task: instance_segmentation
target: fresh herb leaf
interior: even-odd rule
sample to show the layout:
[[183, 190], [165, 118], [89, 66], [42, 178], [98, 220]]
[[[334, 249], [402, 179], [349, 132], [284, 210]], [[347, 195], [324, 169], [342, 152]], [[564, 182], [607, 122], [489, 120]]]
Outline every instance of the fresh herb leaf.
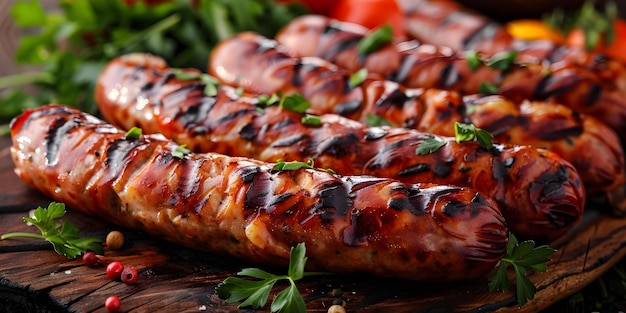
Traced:
[[318, 116], [307, 114], [306, 114], [302, 117], [301, 121], [304, 125], [317, 126], [321, 125], [321, 118]]
[[260, 105], [265, 107], [270, 106], [280, 102], [280, 97], [277, 93], [273, 93], [273, 94], [269, 96], [267, 95], [261, 95], [258, 97], [259, 105]]
[[482, 95], [490, 95], [497, 94], [498, 90], [499, 90], [499, 86], [496, 84], [484, 81], [480, 83], [478, 89], [478, 93]]
[[177, 69], [171, 69], [177, 79], [186, 81], [191, 80], [198, 80], [202, 81], [205, 85], [204, 94], [208, 96], [213, 96], [217, 95], [217, 91], [219, 86], [219, 81], [215, 78], [207, 74], [194, 71], [185, 70]]
[[182, 145], [176, 147], [172, 153], [172, 156], [177, 158], [182, 159], [187, 155], [191, 153], [191, 151], [190, 150], [186, 148], [186, 144], [182, 144]]
[[373, 127], [385, 126], [389, 126], [392, 124], [380, 116], [375, 114], [368, 113], [367, 115], [366, 113], [366, 122], [365, 120], [366, 125]]
[[126, 133], [125, 137], [128, 139], [138, 139], [141, 137], [142, 133], [142, 129], [138, 127], [133, 127]]
[[246, 307], [250, 306], [254, 309], [259, 309], [265, 306], [269, 297], [269, 294], [277, 281], [282, 280], [288, 280], [290, 284], [287, 288], [280, 292], [272, 302], [271, 307], [271, 312], [306, 312], [306, 307], [304, 301], [297, 288], [295, 282], [306, 276], [321, 275], [326, 275], [330, 273], [318, 272], [304, 272], [304, 267], [307, 260], [305, 256], [306, 250], [304, 243], [300, 243], [290, 249], [290, 261], [287, 275], [275, 275], [256, 268], [247, 268], [237, 273], [240, 276], [248, 276], [259, 280], [251, 280], [234, 277], [230, 277], [226, 279], [216, 287], [216, 292], [220, 298], [225, 299], [227, 303], [233, 303], [244, 300], [238, 307]]
[[501, 290], [507, 293], [509, 286], [507, 271], [508, 266], [513, 267], [515, 275], [517, 300], [520, 306], [524, 306], [528, 300], [532, 300], [536, 292], [536, 287], [527, 276], [529, 270], [533, 270], [545, 272], [547, 268], [546, 262], [550, 261], [550, 256], [554, 254], [556, 250], [545, 245], [535, 247], [535, 241], [529, 240], [520, 243], [514, 235], [510, 232], [507, 250], [507, 256], [502, 259], [496, 272], [489, 277], [489, 283], [488, 287], [490, 291]]
[[488, 67], [502, 71], [506, 71], [514, 64], [516, 59], [518, 55], [518, 51], [512, 50], [498, 53], [491, 57], [486, 63]]
[[422, 155], [424, 155], [432, 153], [438, 150], [442, 147], [446, 145], [446, 141], [440, 140], [433, 137], [427, 139], [420, 143], [416, 149], [416, 153]]
[[475, 127], [475, 125], [455, 122], [454, 128], [455, 134], [455, 138], [457, 142], [472, 141], [474, 140], [478, 142], [481, 147], [488, 149], [493, 149], [493, 135], [486, 131], [482, 129]]
[[313, 169], [313, 162], [308, 163], [299, 161], [288, 161], [278, 160], [276, 164], [273, 166], [272, 170], [277, 171], [285, 171], [303, 169], [301, 168], [309, 169]]
[[465, 55], [466, 62], [468, 63], [469, 69], [473, 71], [479, 68], [483, 63], [477, 51], [467, 51]]
[[361, 39], [357, 45], [357, 50], [359, 54], [366, 55], [372, 53], [376, 51], [384, 44], [389, 43], [393, 41], [393, 30], [390, 25], [386, 24]]
[[368, 75], [368, 71], [367, 68], [361, 68], [361, 69], [351, 75], [349, 79], [349, 88], [354, 88], [358, 86], [364, 82]]
[[303, 113], [312, 106], [302, 95], [296, 93], [281, 98], [279, 103], [279, 107], [292, 111], [299, 113]]
[[79, 234], [79, 229], [68, 221], [64, 221], [62, 224], [57, 220], [64, 216], [66, 212], [64, 203], [51, 202], [47, 208], [39, 207], [33, 212], [33, 217], [23, 217], [24, 221], [32, 224], [40, 230], [41, 234], [27, 233], [18, 232], [5, 234], [0, 237], [1, 240], [17, 237], [27, 237], [47, 240], [52, 244], [55, 251], [60, 254], [72, 259], [88, 251], [93, 251], [100, 254], [104, 252], [101, 244], [102, 240], [98, 238], [81, 238]]

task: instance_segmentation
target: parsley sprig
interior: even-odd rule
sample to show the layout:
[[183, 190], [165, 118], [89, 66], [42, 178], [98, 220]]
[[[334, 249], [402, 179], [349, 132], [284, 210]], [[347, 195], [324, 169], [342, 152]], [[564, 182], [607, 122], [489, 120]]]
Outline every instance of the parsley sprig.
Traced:
[[[455, 122], [454, 126], [456, 142], [477, 141], [481, 147], [489, 150], [493, 149], [493, 135], [487, 131], [480, 128], [475, 127], [475, 125]], [[438, 150], [446, 144], [446, 141], [433, 137], [431, 137], [420, 143], [416, 149], [416, 153], [422, 155], [432, 153]]]
[[51, 202], [47, 208], [39, 207], [35, 210], [32, 217], [23, 217], [24, 221], [32, 224], [40, 230], [41, 234], [21, 232], [8, 233], [1, 236], [0, 240], [18, 237], [26, 237], [46, 240], [50, 242], [56, 252], [71, 259], [75, 258], [87, 251], [93, 251], [100, 254], [104, 252], [101, 243], [102, 239], [90, 237], [85, 239], [79, 236], [79, 229], [67, 220], [62, 223], [58, 220], [64, 216], [66, 212], [64, 203]]
[[545, 245], [535, 247], [535, 242], [532, 240], [527, 240], [520, 243], [514, 235], [510, 232], [507, 250], [507, 256], [502, 259], [496, 272], [489, 277], [489, 284], [488, 286], [490, 291], [501, 290], [506, 293], [509, 288], [509, 284], [507, 272], [507, 267], [512, 267], [515, 274], [516, 290], [518, 302], [520, 306], [524, 306], [528, 300], [532, 300], [536, 292], [536, 287], [533, 283], [527, 276], [528, 271], [533, 270], [543, 272], [547, 270], [546, 262], [550, 261], [550, 256], [556, 252], [556, 250]]
[[304, 301], [297, 288], [295, 282], [307, 276], [322, 275], [326, 275], [331, 274], [326, 272], [304, 272], [304, 268], [307, 260], [305, 256], [306, 250], [304, 243], [300, 243], [291, 248], [289, 266], [287, 275], [275, 275], [257, 268], [246, 268], [237, 273], [240, 276], [247, 276], [258, 280], [252, 280], [235, 277], [230, 277], [226, 279], [215, 288], [219, 298], [226, 299], [227, 303], [233, 303], [242, 301], [238, 307], [251, 307], [255, 309], [259, 309], [265, 306], [268, 300], [270, 293], [276, 282], [283, 280], [289, 280], [289, 287], [283, 290], [276, 296], [272, 302], [271, 307], [271, 312], [306, 312], [306, 307]]

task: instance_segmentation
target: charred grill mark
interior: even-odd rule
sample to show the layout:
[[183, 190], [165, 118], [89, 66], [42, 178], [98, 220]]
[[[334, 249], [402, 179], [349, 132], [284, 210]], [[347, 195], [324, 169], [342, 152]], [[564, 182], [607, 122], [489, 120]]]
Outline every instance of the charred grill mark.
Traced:
[[274, 124], [273, 127], [274, 129], [279, 130], [290, 125], [294, 124], [296, 121], [292, 119], [284, 119], [279, 122]]
[[248, 183], [253, 182], [251, 181], [255, 178], [253, 177], [261, 170], [257, 167], [255, 166], [250, 166], [241, 169], [239, 174], [241, 177], [243, 182], [247, 184]]
[[[108, 169], [107, 174], [107, 180], [116, 178], [120, 175], [122, 170], [124, 166], [128, 161], [129, 155], [133, 150], [142, 145], [146, 145], [146, 142], [139, 140], [129, 140], [122, 137], [117, 139], [116, 139], [111, 143], [107, 149], [105, 158], [104, 163]], [[160, 159], [158, 160], [168, 163], [168, 160]]]
[[442, 211], [445, 214], [451, 217], [455, 217], [465, 212], [466, 206], [467, 205], [463, 203], [458, 201], [449, 201], [443, 206]]
[[301, 141], [306, 140], [310, 138], [309, 135], [301, 134], [298, 134], [291, 136], [278, 140], [271, 144], [271, 147], [288, 147], [293, 145]]
[[563, 185], [569, 181], [569, 175], [568, 171], [565, 167], [561, 166], [555, 171], [549, 172], [544, 174], [531, 184], [530, 189], [531, 193], [539, 188], [541, 190], [540, 195], [541, 198], [552, 200], [563, 198], [566, 195], [562, 192], [564, 191]]
[[300, 59], [297, 59], [295, 63], [293, 65], [293, 75], [291, 78], [291, 84], [295, 87], [301, 87], [303, 82], [302, 77], [301, 77], [303, 73], [306, 73], [307, 68], [304, 67]]
[[[335, 45], [323, 53], [322, 58], [327, 59], [332, 59], [332, 57], [338, 54], [343, 51], [348, 50], [354, 47], [356, 47], [361, 39], [361, 38], [357, 36], [339, 42]], [[365, 56], [359, 53], [359, 59], [361, 64], [363, 63], [363, 59]]]
[[415, 64], [408, 54], [403, 54], [400, 60], [400, 64], [398, 70], [390, 75], [388, 78], [389, 80], [401, 83], [405, 81], [408, 77], [408, 76], [412, 69]]
[[498, 136], [504, 134], [510, 130], [510, 129], [519, 124], [525, 124], [528, 122], [522, 117], [518, 117], [508, 114], [501, 118], [496, 120], [489, 124], [483, 126], [482, 128], [489, 132], [494, 136]]
[[416, 175], [421, 173], [430, 171], [432, 167], [428, 164], [424, 163], [419, 163], [406, 168], [398, 173], [399, 177], [407, 176]]
[[383, 97], [379, 98], [375, 104], [375, 107], [392, 106], [392, 107], [403, 108], [405, 104], [409, 99], [409, 97], [403, 92], [399, 89], [396, 88], [395, 90], [390, 93], [387, 97]]
[[438, 159], [436, 160], [433, 167], [433, 172], [435, 176], [442, 178], [444, 178], [451, 174], [453, 161]]
[[188, 107], [185, 111], [178, 114], [175, 118], [180, 121], [180, 124], [184, 125], [185, 129], [190, 129], [195, 127], [199, 124], [201, 124], [207, 120], [210, 111], [213, 107], [217, 100], [213, 97], [204, 97], [202, 101], [195, 105]]
[[592, 84], [590, 87], [589, 93], [587, 95], [584, 102], [587, 106], [591, 106], [597, 103], [598, 103], [599, 100], [602, 93], [603, 89], [602, 85], [598, 84]]
[[195, 160], [193, 161], [180, 162], [180, 166], [181, 170], [179, 182], [175, 187], [168, 200], [168, 204], [174, 206], [178, 206], [179, 210], [182, 209], [191, 208], [187, 203], [193, 202], [192, 198], [199, 190], [201, 179], [198, 173], [203, 161], [201, 160]]
[[532, 98], [540, 100], [544, 100], [552, 96], [561, 94], [570, 90], [576, 86], [572, 83], [568, 84], [560, 84], [563, 86], [557, 87], [557, 84], [562, 82], [554, 75], [545, 75], [539, 82], [535, 87], [533, 91]]
[[253, 123], [247, 123], [239, 132], [239, 136], [243, 139], [247, 141], [253, 141], [258, 133], [258, 132]]
[[346, 177], [342, 178], [345, 184], [349, 186], [350, 194], [353, 194], [360, 191], [362, 189], [367, 188], [385, 181], [383, 178], [377, 178], [365, 176], [353, 176], [351, 177]]
[[501, 187], [504, 185], [509, 173], [510, 169], [514, 162], [514, 158], [509, 158], [503, 161], [494, 157], [492, 165], [492, 175], [493, 179], [497, 181], [499, 186]]
[[75, 120], [69, 120], [63, 117], [59, 117], [54, 120], [45, 138], [46, 147], [45, 158], [47, 166], [53, 166], [57, 164], [59, 159], [59, 153], [60, 143], [66, 135], [68, 131], [79, 125]]
[[350, 154], [357, 151], [356, 147], [359, 141], [359, 139], [355, 134], [351, 133], [347, 133], [345, 134], [331, 137], [321, 142], [318, 146], [317, 153], [314, 158], [325, 153], [332, 156], [340, 158]]
[[500, 28], [497, 22], [489, 22], [484, 25], [472, 34], [465, 39], [464, 39], [462, 44], [464, 50], [471, 50], [475, 48], [479, 43], [485, 40], [488, 40], [494, 37], [497, 32]]
[[409, 186], [399, 186], [392, 189], [392, 194], [388, 202], [388, 207], [400, 211], [405, 209], [412, 213], [413, 215], [418, 216], [425, 214], [427, 206], [424, 196], [420, 188], [413, 186], [410, 189]]
[[244, 175], [247, 177], [242, 177], [243, 181], [248, 184], [244, 206], [244, 210], [251, 210], [254, 212], [260, 210], [272, 211], [276, 205], [289, 198], [293, 194], [285, 193], [278, 196], [271, 194], [274, 189], [272, 177], [268, 172], [260, 171], [257, 166], [253, 169], [246, 169]]
[[319, 200], [315, 207], [316, 210], [322, 210], [333, 209], [334, 213], [340, 216], [344, 216], [348, 213], [348, 209], [351, 205], [350, 196], [349, 198], [348, 190], [344, 184], [334, 182], [332, 183], [328, 183], [321, 187], [317, 195], [319, 198]]
[[217, 125], [228, 122], [235, 119], [239, 117], [247, 114], [252, 111], [256, 112], [256, 110], [255, 109], [251, 109], [245, 108], [247, 109], [242, 109], [225, 115], [216, 120], [215, 123]]
[[566, 138], [571, 137], [576, 137], [581, 135], [583, 131], [583, 129], [582, 124], [578, 126], [572, 127], [551, 132], [542, 132], [536, 135], [538, 136], [536, 137], [546, 140], [557, 140]]
[[479, 210], [480, 207], [489, 206], [489, 204], [485, 198], [479, 193], [476, 193], [474, 197], [472, 199], [470, 203], [470, 215], [471, 217], [475, 217], [480, 213]]
[[351, 114], [355, 112], [360, 108], [362, 104], [362, 100], [352, 100], [343, 102], [337, 104], [334, 110], [336, 114], [341, 115], [346, 115]]
[[456, 66], [452, 63], [447, 65], [441, 70], [440, 77], [440, 81], [443, 87], [448, 88], [449, 88], [455, 85], [459, 81], [460, 77]]

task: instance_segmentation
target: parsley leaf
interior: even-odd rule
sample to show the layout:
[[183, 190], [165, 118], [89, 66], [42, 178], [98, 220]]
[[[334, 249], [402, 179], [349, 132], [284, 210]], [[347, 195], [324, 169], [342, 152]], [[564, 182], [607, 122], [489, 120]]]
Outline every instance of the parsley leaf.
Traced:
[[47, 208], [38, 207], [34, 212], [32, 217], [23, 217], [24, 221], [32, 224], [40, 230], [41, 234], [27, 233], [17, 232], [4, 234], [0, 238], [2, 240], [17, 237], [27, 237], [47, 240], [52, 244], [55, 251], [60, 254], [72, 259], [82, 254], [87, 251], [93, 251], [102, 255], [103, 251], [101, 243], [101, 239], [92, 237], [88, 238], [83, 238], [79, 236], [79, 229], [68, 221], [64, 221], [62, 224], [57, 220], [65, 215], [66, 212], [64, 203], [51, 202]]
[[489, 284], [488, 286], [490, 291], [501, 290], [506, 293], [509, 288], [507, 269], [509, 266], [513, 267], [515, 275], [517, 300], [521, 307], [525, 305], [528, 300], [532, 300], [536, 292], [536, 287], [527, 277], [528, 270], [534, 270], [544, 272], [547, 270], [546, 262], [550, 261], [550, 256], [556, 252], [556, 250], [545, 245], [535, 247], [535, 241], [529, 240], [519, 243], [516, 237], [510, 232], [507, 250], [507, 256], [502, 259], [496, 272], [489, 277]]
[[368, 76], [368, 72], [367, 68], [361, 68], [361, 69], [354, 73], [350, 76], [348, 84], [351, 89], [356, 87], [363, 83], [367, 77]]
[[476, 140], [481, 147], [488, 149], [493, 149], [493, 135], [486, 131], [480, 128], [475, 127], [475, 125], [455, 122], [454, 128], [455, 132], [455, 138], [457, 142], [471, 141]]
[[186, 148], [186, 144], [182, 144], [182, 145], [176, 147], [172, 153], [172, 156], [177, 158], [182, 159], [186, 156], [184, 155], [190, 154], [191, 152], [190, 150]]
[[434, 152], [438, 150], [442, 147], [446, 145], [446, 141], [440, 140], [433, 137], [427, 139], [420, 143], [416, 149], [416, 153], [422, 155], [429, 154]]
[[484, 95], [490, 95], [497, 94], [499, 87], [498, 85], [490, 82], [482, 81], [479, 85], [478, 90], [477, 90], [479, 94]]
[[264, 107], [270, 106], [279, 102], [280, 100], [280, 98], [279, 94], [275, 93], [273, 93], [273, 94], [269, 96], [267, 95], [261, 95], [257, 98], [260, 105]]
[[179, 69], [171, 69], [176, 78], [183, 81], [190, 80], [198, 80], [202, 81], [205, 85], [204, 94], [208, 96], [213, 96], [217, 95], [217, 91], [219, 86], [219, 81], [214, 77], [204, 73], [200, 73], [195, 71], [191, 71]]
[[311, 159], [310, 163], [303, 162], [299, 161], [288, 161], [278, 160], [276, 164], [273, 166], [272, 170], [276, 171], [280, 171], [297, 170], [302, 168], [309, 169], [313, 169], [313, 162]]
[[391, 124], [381, 116], [374, 114], [369, 113], [367, 114], [366, 115], [366, 119], [365, 124], [369, 126], [375, 127], [384, 126], [390, 126]]
[[331, 273], [319, 272], [304, 272], [304, 267], [306, 263], [306, 249], [304, 243], [300, 243], [290, 249], [290, 261], [287, 275], [275, 275], [257, 268], [246, 268], [237, 273], [240, 276], [247, 276], [258, 280], [250, 280], [237, 277], [231, 277], [227, 278], [221, 283], [215, 289], [219, 297], [226, 300], [227, 303], [234, 303], [243, 300], [238, 307], [251, 307], [256, 310], [264, 307], [268, 300], [269, 294], [277, 281], [282, 280], [288, 280], [290, 285], [276, 296], [272, 302], [271, 307], [271, 312], [306, 312], [306, 307], [304, 301], [297, 288], [295, 282], [306, 276], [321, 275], [327, 275]]
[[387, 24], [377, 29], [368, 35], [362, 38], [357, 45], [357, 50], [359, 54], [366, 55], [376, 51], [385, 43], [389, 43], [393, 41], [393, 28]]
[[498, 53], [491, 57], [486, 63], [488, 67], [502, 71], [508, 70], [512, 64], [514, 64], [515, 60], [518, 55], [517, 51], [512, 50]]
[[321, 118], [318, 116], [307, 114], [306, 114], [302, 117], [301, 121], [304, 125], [317, 126], [321, 125]]
[[483, 63], [477, 51], [467, 51], [465, 57], [466, 61], [468, 64], [469, 68], [473, 71], [479, 68]]
[[138, 127], [133, 127], [126, 133], [125, 137], [128, 139], [138, 139], [141, 137], [142, 133], [142, 129]]
[[302, 95], [296, 93], [291, 95], [280, 98], [279, 107], [292, 111], [299, 113], [303, 113], [312, 106]]

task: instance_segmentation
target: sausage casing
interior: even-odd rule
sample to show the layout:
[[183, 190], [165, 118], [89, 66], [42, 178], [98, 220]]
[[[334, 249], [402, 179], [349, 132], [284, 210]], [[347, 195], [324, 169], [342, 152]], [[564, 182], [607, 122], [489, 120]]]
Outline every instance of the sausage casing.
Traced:
[[274, 171], [269, 163], [212, 153], [175, 156], [177, 145], [160, 135], [143, 135], [138, 138], [128, 138], [124, 132], [91, 116], [69, 107], [50, 105], [26, 111], [12, 121], [12, 153], [16, 174], [29, 185], [71, 208], [125, 227], [137, 229], [182, 245], [230, 255], [255, 262], [275, 265], [288, 263], [289, 249], [299, 243], [305, 243], [310, 266], [334, 272], [367, 272], [378, 276], [408, 279], [444, 281], [476, 278], [489, 272], [502, 256], [507, 244], [507, 228], [496, 204], [478, 193], [465, 188], [427, 184], [404, 184], [394, 180], [364, 176], [339, 176], [324, 171], [309, 169]]

